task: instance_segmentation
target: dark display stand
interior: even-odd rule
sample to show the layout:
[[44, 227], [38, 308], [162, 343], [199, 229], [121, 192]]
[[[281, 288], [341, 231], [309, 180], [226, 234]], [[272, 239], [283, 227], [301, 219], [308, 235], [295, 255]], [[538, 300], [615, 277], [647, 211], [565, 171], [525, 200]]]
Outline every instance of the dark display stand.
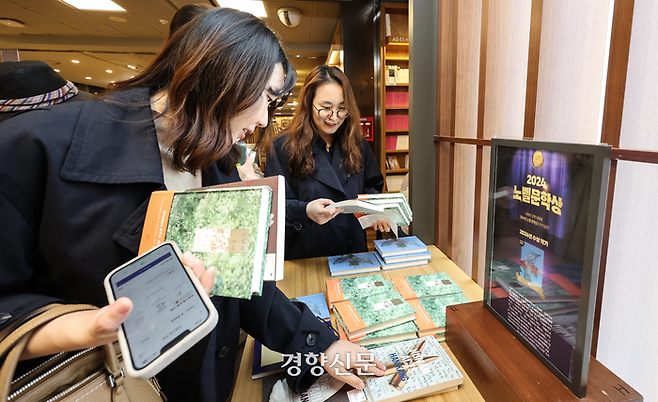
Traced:
[[592, 357], [590, 361], [586, 395], [583, 399], [577, 397], [505, 327], [489, 312], [484, 307], [481, 301], [448, 307], [446, 322], [446, 342], [481, 394], [486, 401], [531, 402], [579, 401], [584, 402], [619, 402], [644, 401], [642, 396], [599, 362]]

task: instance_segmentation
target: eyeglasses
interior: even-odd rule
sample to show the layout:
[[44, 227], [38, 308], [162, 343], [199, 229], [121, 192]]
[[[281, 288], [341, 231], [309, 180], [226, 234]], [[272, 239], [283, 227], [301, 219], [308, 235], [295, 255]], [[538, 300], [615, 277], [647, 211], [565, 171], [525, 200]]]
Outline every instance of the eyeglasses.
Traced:
[[[324, 120], [332, 117], [334, 113], [334, 110], [330, 108], [319, 108], [312, 104], [315, 109], [317, 110], [319, 118]], [[339, 119], [344, 119], [349, 116], [349, 113], [347, 109], [342, 108], [338, 110], [337, 109], [336, 114]]]
[[286, 103], [288, 99], [291, 94], [291, 92], [289, 92], [284, 94], [279, 98], [273, 100], [269, 103], [268, 107], [270, 110], [274, 110], [282, 106]]

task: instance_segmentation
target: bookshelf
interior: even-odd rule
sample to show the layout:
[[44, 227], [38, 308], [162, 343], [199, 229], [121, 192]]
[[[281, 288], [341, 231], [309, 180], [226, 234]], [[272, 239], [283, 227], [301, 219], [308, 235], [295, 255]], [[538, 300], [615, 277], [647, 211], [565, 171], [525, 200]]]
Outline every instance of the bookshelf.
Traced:
[[404, 178], [409, 171], [409, 54], [408, 5], [403, 3], [380, 3], [381, 13], [383, 17], [380, 27], [381, 58], [380, 107], [381, 122], [379, 131], [380, 150], [379, 161], [385, 180], [384, 192], [398, 192]]

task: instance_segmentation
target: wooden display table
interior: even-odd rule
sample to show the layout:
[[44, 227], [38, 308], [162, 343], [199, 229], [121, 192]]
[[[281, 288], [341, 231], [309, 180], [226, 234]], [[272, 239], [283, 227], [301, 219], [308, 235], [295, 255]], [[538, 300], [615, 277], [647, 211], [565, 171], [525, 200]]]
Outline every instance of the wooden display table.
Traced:
[[556, 401], [571, 402], [634, 402], [643, 400], [641, 395], [591, 356], [587, 386], [587, 395], [583, 398], [578, 398], [486, 309], [480, 301], [448, 307], [447, 315], [446, 341], [482, 394], [489, 401], [522, 402], [552, 402]]
[[[285, 266], [284, 279], [278, 282], [278, 287], [289, 297], [294, 297], [325, 292], [325, 281], [330, 278], [326, 256], [310, 259], [286, 261]], [[469, 300], [478, 301], [483, 299], [483, 290], [449, 259], [434, 246], [427, 246], [433, 255], [428, 265], [381, 272], [387, 280], [393, 277], [413, 275], [436, 272], [446, 272], [462, 289], [464, 294]], [[251, 380], [251, 373], [254, 338], [248, 337], [244, 350], [232, 398], [232, 402], [257, 402], [262, 400], [262, 391], [261, 380]], [[460, 386], [458, 390], [435, 395], [419, 399], [417, 401], [432, 402], [478, 402], [484, 400], [445, 342], [441, 344], [459, 368], [464, 375], [464, 384]]]

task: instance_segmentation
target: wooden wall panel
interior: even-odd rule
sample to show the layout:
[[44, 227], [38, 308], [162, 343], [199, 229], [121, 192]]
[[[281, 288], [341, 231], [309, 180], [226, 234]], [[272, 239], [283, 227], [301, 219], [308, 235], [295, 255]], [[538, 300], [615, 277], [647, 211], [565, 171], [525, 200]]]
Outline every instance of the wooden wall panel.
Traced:
[[543, 2], [539, 72], [537, 87], [537, 103], [534, 138], [539, 140], [568, 142], [597, 143], [600, 139], [612, 11], [613, 0], [552, 0]]
[[484, 119], [484, 137], [489, 139], [493, 137], [519, 138], [523, 137], [525, 103], [530, 27], [531, 2], [522, 0], [515, 0], [510, 2], [490, 1], [487, 43], [487, 58], [486, 89]]

